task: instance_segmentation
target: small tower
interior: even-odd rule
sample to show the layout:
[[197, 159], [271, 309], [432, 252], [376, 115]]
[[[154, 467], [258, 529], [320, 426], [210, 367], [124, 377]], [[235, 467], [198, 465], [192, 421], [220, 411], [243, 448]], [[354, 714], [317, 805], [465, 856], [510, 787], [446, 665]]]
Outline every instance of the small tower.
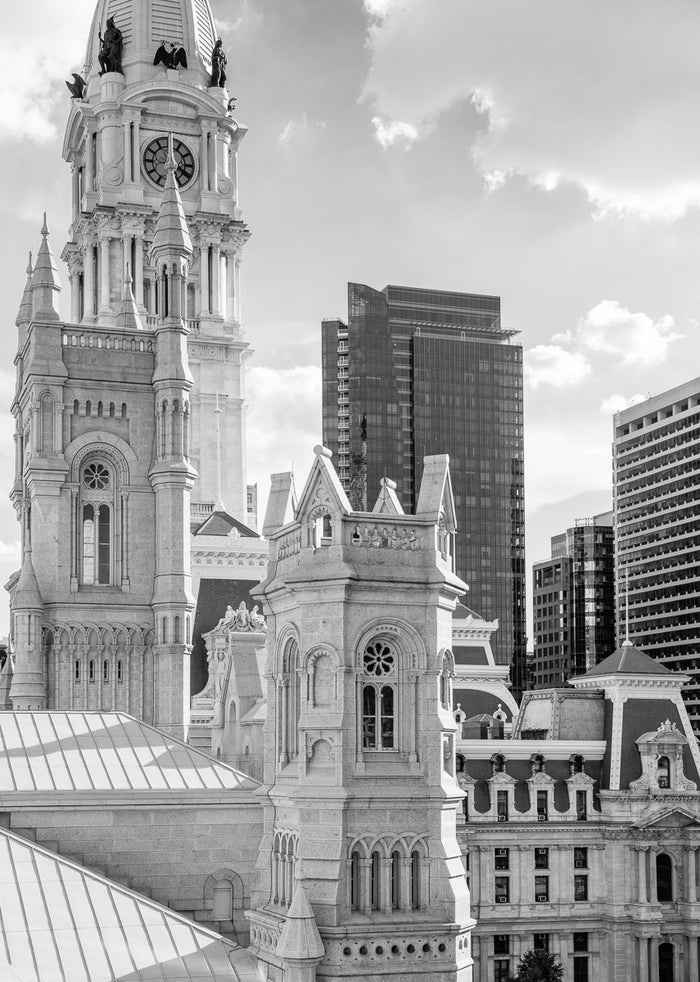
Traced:
[[404, 515], [391, 482], [384, 482], [377, 505], [370, 513], [353, 511], [325, 448], [317, 447], [315, 462], [291, 521], [287, 520], [291, 486], [287, 476], [278, 475], [264, 524], [272, 546], [268, 576], [254, 593], [267, 615], [268, 714], [265, 726], [265, 823], [258, 863], [260, 879], [251, 914], [251, 942], [260, 959], [275, 970], [288, 969], [292, 936], [298, 936], [299, 888], [295, 888], [296, 871], [303, 862], [304, 890], [323, 947], [317, 975], [326, 982], [351, 978], [471, 981], [469, 895], [456, 836], [456, 814], [463, 796], [455, 780], [455, 722], [451, 710], [452, 614], [465, 585], [454, 575], [452, 541], [455, 530], [448, 461], [446, 456], [427, 457], [416, 515]]
[[159, 305], [161, 316], [155, 329], [155, 366], [152, 380], [156, 410], [155, 459], [148, 475], [156, 497], [156, 560], [153, 605], [156, 627], [154, 682], [156, 694], [155, 723], [163, 729], [180, 732], [189, 711], [189, 657], [191, 642], [191, 625], [194, 603], [191, 591], [189, 526], [190, 520], [190, 494], [197, 474], [190, 462], [190, 395], [192, 380], [187, 357], [188, 330], [185, 318], [188, 270], [192, 255], [192, 245], [175, 176], [177, 165], [173, 154], [171, 137], [169, 141], [166, 183], [156, 225], [151, 257], [158, 272]]

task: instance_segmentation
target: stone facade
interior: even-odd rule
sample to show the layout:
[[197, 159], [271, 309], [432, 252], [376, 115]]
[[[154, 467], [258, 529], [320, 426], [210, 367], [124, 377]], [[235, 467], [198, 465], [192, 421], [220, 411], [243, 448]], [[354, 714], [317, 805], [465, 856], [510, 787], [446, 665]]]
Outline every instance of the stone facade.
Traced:
[[[301, 875], [323, 945], [315, 977], [327, 981], [354, 978], [471, 980], [469, 897], [454, 827], [462, 796], [454, 778], [455, 725], [451, 710], [451, 615], [464, 586], [453, 572], [454, 513], [446, 457], [427, 457], [416, 515], [404, 515], [396, 497], [382, 493], [374, 512], [353, 512], [324, 448], [317, 447], [315, 462], [291, 523], [283, 525], [269, 512], [264, 526], [270, 530], [271, 556], [268, 576], [254, 593], [267, 616], [267, 715], [264, 734], [264, 830], [258, 861], [259, 879], [251, 913], [251, 945], [273, 979], [283, 979], [284, 923], [295, 895], [295, 879]], [[288, 512], [279, 487], [270, 507], [280, 518]]]
[[626, 982], [631, 978], [667, 982], [690, 982], [698, 978], [700, 811], [700, 755], [680, 693], [686, 678], [670, 672], [628, 644], [585, 675], [572, 681], [575, 689], [543, 690], [526, 694], [511, 739], [458, 739], [458, 780], [466, 794], [465, 816], [458, 836], [468, 857], [471, 896], [477, 924], [474, 934], [475, 971], [483, 982], [503, 982], [525, 949], [545, 946], [563, 962], [566, 977], [579, 982]]

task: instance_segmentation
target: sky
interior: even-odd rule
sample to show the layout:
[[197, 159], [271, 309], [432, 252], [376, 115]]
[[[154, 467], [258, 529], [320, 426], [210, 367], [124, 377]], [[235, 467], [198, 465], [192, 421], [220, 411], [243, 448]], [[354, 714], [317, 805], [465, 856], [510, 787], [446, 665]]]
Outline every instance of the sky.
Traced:
[[[264, 502], [271, 472], [292, 469], [302, 485], [320, 435], [320, 319], [346, 315], [347, 280], [382, 288], [386, 283], [501, 295], [504, 326], [520, 331], [525, 367], [526, 548], [528, 565], [549, 555], [549, 536], [611, 505], [612, 413], [700, 374], [700, 126], [700, 5], [687, 0], [333, 0], [214, 0], [212, 5], [229, 60], [229, 91], [237, 96], [237, 119], [249, 128], [239, 154], [240, 202], [252, 233], [242, 269], [243, 324], [254, 352], [247, 377], [249, 481], [258, 481]], [[95, 0], [35, 0], [4, 10], [0, 50], [0, 260], [5, 358], [0, 364], [0, 468], [8, 495], [14, 466], [10, 405], [14, 384], [15, 318], [24, 283], [28, 250], [38, 248], [43, 210], [47, 209], [54, 253], [59, 257], [70, 221], [70, 175], [60, 153], [70, 98], [63, 80], [81, 68]], [[18, 527], [7, 496], [0, 493], [0, 574], [3, 584], [18, 565]], [[0, 634], [7, 631], [7, 603], [0, 602]], [[62, 311], [67, 314], [68, 277], [63, 267]]]

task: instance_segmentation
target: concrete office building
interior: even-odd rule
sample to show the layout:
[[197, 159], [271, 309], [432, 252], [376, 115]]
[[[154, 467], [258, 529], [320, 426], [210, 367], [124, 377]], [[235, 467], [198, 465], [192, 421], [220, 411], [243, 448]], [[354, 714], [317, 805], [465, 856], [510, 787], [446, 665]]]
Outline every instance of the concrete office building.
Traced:
[[672, 670], [689, 674], [691, 681], [683, 693], [695, 733], [700, 731], [700, 547], [700, 377], [614, 415], [614, 493], [616, 552], [616, 580], [618, 637], [624, 636], [627, 609], [630, 639]]
[[456, 547], [457, 572], [471, 586], [467, 605], [488, 621], [500, 622], [493, 649], [497, 664], [510, 665], [514, 692], [523, 689], [526, 655], [523, 457], [522, 347], [513, 340], [515, 332], [501, 327], [499, 297], [390, 286], [381, 291], [352, 282], [348, 286], [348, 322], [327, 319], [322, 325], [323, 429], [325, 443], [332, 450], [342, 484], [355, 508], [367, 508], [367, 488], [371, 495], [384, 474], [397, 482], [397, 493], [404, 509], [413, 510], [425, 454], [449, 453], [459, 535]]

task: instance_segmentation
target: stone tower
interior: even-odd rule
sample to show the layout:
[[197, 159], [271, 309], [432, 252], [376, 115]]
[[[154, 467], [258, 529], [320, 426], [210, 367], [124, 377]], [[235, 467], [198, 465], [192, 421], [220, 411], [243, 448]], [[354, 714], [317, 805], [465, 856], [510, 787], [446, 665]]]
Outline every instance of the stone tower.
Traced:
[[[10, 696], [15, 709], [46, 708], [124, 710], [182, 736], [188, 720], [189, 662], [194, 605], [190, 577], [190, 532], [193, 510], [210, 513], [221, 496], [232, 514], [246, 519], [241, 367], [248, 349], [241, 335], [238, 275], [242, 247], [248, 235], [237, 205], [236, 153], [245, 131], [231, 116], [226, 88], [209, 85], [216, 30], [207, 0], [166, 0], [148, 5], [137, 0], [99, 0], [85, 57], [85, 91], [72, 102], [63, 151], [72, 168], [73, 218], [64, 255], [70, 278], [70, 320], [60, 320], [57, 302], [60, 285], [46, 223], [17, 317], [16, 468], [12, 497], [22, 528], [22, 568], [10, 583], [15, 662]], [[223, 488], [219, 483], [214, 423], [217, 393], [221, 412]]]
[[456, 836], [456, 812], [463, 796], [455, 781], [455, 723], [451, 709], [452, 613], [465, 586], [453, 572], [454, 511], [447, 456], [427, 457], [415, 516], [403, 514], [393, 483], [385, 479], [373, 512], [353, 512], [325, 448], [317, 447], [315, 462], [292, 521], [288, 521], [291, 487], [274, 482], [266, 522], [271, 544], [269, 575], [256, 592], [268, 617], [268, 713], [265, 726], [265, 823], [258, 863], [260, 887], [252, 899], [251, 943], [260, 960], [270, 965], [271, 979], [283, 970], [296, 981], [355, 979], [472, 980], [470, 898]]
[[[212, 83], [210, 56], [218, 36], [208, 0], [162, 0], [148, 4], [138, 0], [99, 0], [89, 36], [84, 74], [87, 82], [84, 100], [73, 100], [62, 152], [72, 171], [73, 217], [70, 240], [62, 253], [70, 273], [71, 323], [115, 328], [127, 270], [131, 272], [135, 302], [146, 327], [154, 327], [160, 314], [157, 275], [151, 249], [157, 211], [165, 183], [168, 133], [172, 133], [177, 167], [176, 176], [194, 248], [183, 313], [189, 328], [187, 347], [193, 381], [191, 400], [192, 461], [198, 475], [192, 494], [195, 515], [205, 517], [219, 497], [215, 413], [220, 407], [222, 499], [230, 515], [246, 523], [246, 501], [243, 364], [249, 353], [240, 325], [240, 267], [243, 247], [249, 235], [238, 204], [237, 153], [247, 129], [234, 120], [227, 88]], [[110, 17], [122, 35], [121, 72], [100, 72], [100, 34], [104, 37]], [[161, 47], [183, 52], [187, 67], [168, 68], [163, 62], [152, 64]]]

